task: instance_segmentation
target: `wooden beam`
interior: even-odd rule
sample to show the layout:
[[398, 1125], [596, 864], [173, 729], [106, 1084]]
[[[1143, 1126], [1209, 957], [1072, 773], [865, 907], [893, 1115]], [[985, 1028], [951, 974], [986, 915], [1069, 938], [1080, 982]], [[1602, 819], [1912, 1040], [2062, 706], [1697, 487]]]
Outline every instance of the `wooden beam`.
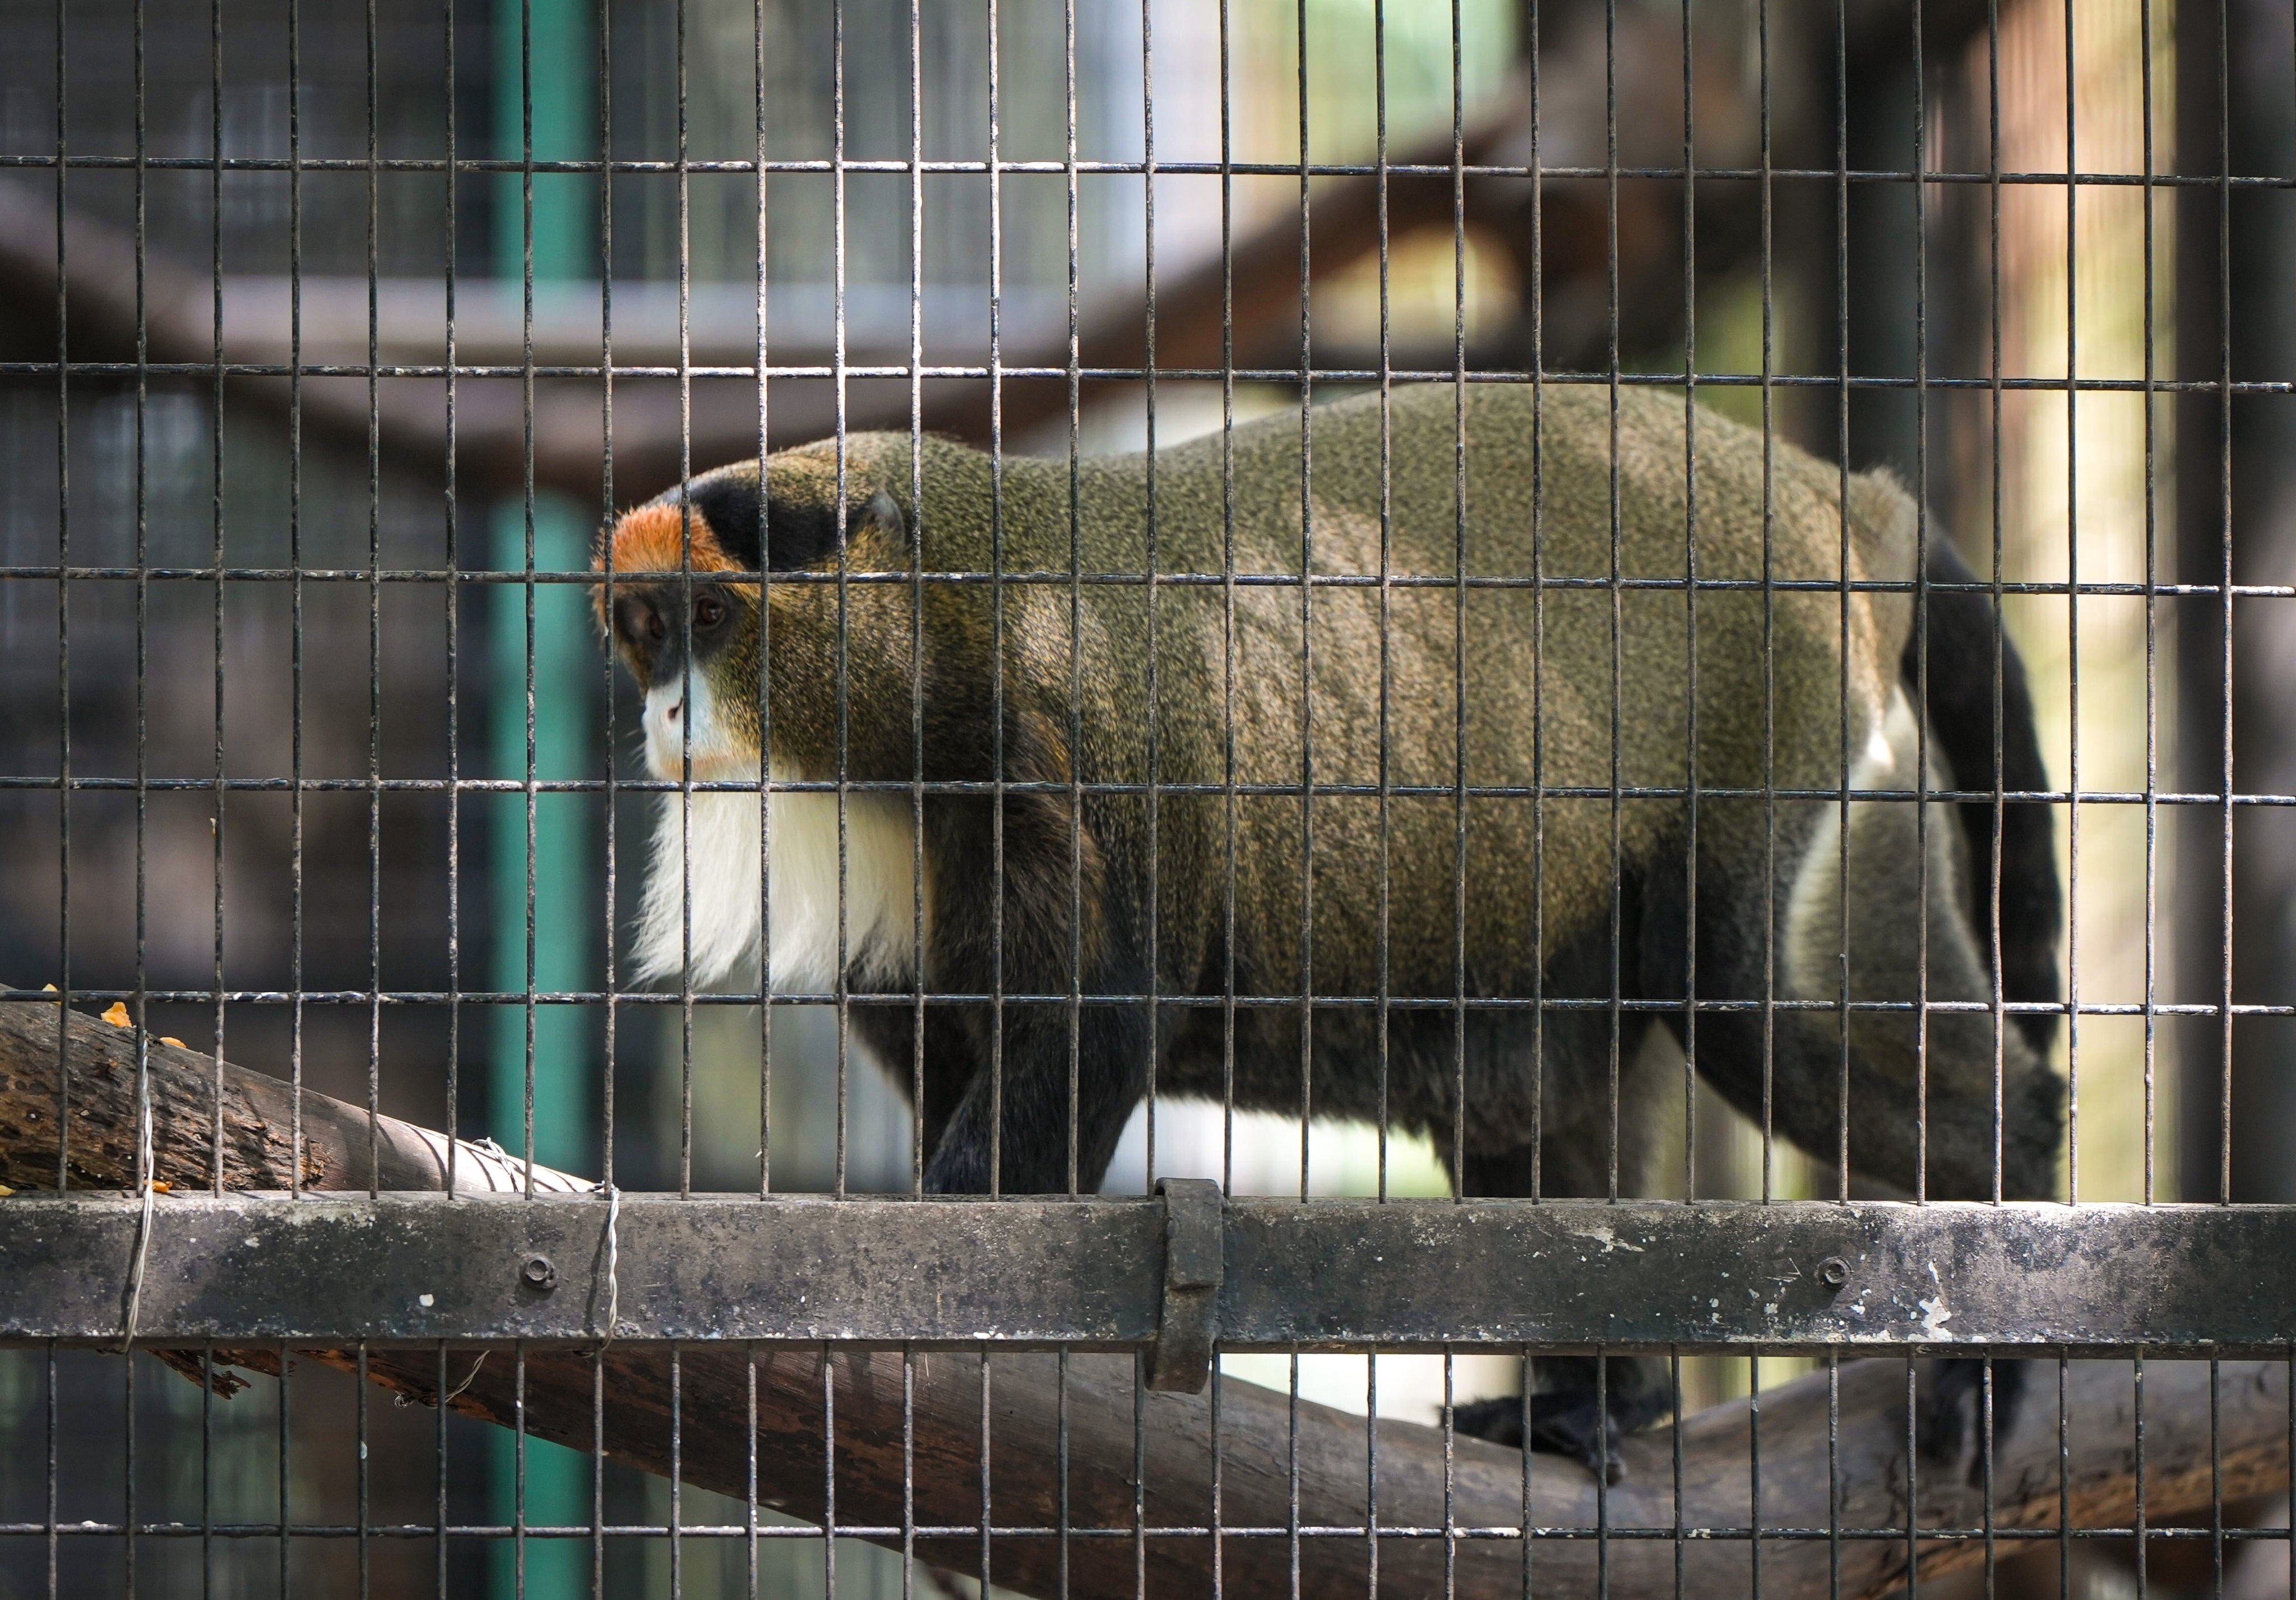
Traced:
[[[838, 1526], [898, 1548], [908, 1527], [920, 1560], [978, 1571], [983, 1472], [988, 1476], [991, 1577], [1025, 1594], [1077, 1596], [1131, 1596], [1142, 1571], [1151, 1595], [1199, 1595], [1217, 1569], [1229, 1595], [1269, 1596], [1300, 1593], [1363, 1589], [1374, 1549], [1364, 1531], [1376, 1440], [1381, 1592], [1440, 1593], [1447, 1567], [1459, 1597], [1520, 1596], [1526, 1553], [1541, 1594], [1656, 1600], [1676, 1594], [1677, 1559], [1693, 1594], [1751, 1590], [1752, 1463], [1759, 1461], [1761, 1591], [1774, 1600], [1812, 1600], [1838, 1592], [1874, 1596], [1903, 1582], [1910, 1554], [1929, 1576], [1984, 1561], [1988, 1486], [1968, 1458], [1943, 1464], [1910, 1455], [1909, 1408], [1926, 1375], [1895, 1358], [1850, 1362], [1794, 1383], [1628, 1440], [1623, 1483], [1603, 1489], [1578, 1465], [1392, 1420], [1379, 1423], [1228, 1379], [1205, 1397], [1147, 1392], [1126, 1357], [998, 1354], [887, 1352], [791, 1346], [622, 1344], [605, 1350], [368, 1350], [363, 1371], [404, 1395], [435, 1402], [443, 1370], [456, 1409], [636, 1465], [819, 1522], [833, 1479]], [[72, 1013], [60, 1048], [54, 1000], [23, 994], [0, 1001], [0, 1183], [117, 1191], [134, 1180], [138, 1041], [135, 1031]], [[2145, 1514], [2153, 1522], [2287, 1484], [2290, 1406], [2286, 1363], [2151, 1362], [2143, 1374]], [[1990, 1526], [1999, 1532], [2059, 1525], [2059, 1383], [2066, 1400], [2066, 1495], [2075, 1528], [2128, 1527], [2135, 1516], [2137, 1391], [2128, 1361], [2030, 1365], [2030, 1394], [1993, 1458]], [[154, 1040], [147, 1048], [156, 1176], [185, 1187], [285, 1187], [297, 1104], [278, 1081]], [[442, 1186], [441, 1136], [308, 1092], [301, 1097], [302, 1182], [323, 1190]], [[463, 1145], [455, 1162], [472, 1186], [515, 1186], [520, 1175], [483, 1147]], [[275, 1355], [224, 1351], [222, 1359], [275, 1369]], [[337, 1350], [313, 1358], [357, 1369], [358, 1354]], [[1526, 1492], [1537, 1538], [1521, 1538]]]

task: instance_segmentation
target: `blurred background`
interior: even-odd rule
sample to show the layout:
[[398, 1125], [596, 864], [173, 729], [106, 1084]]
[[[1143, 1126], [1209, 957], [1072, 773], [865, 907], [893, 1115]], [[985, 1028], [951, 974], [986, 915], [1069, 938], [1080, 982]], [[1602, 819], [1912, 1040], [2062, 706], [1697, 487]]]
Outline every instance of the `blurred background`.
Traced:
[[[93, 995], [152, 990], [154, 1030], [386, 1112], [647, 1188], [905, 1190], [913, 1153], [906, 1108], [825, 1013], [777, 1009], [767, 1076], [755, 1008], [537, 1001], [608, 984], [647, 829], [644, 796], [523, 786], [638, 777], [636, 702], [597, 645], [577, 571], [603, 519], [695, 471], [849, 427], [924, 428], [1021, 453], [1141, 449], [1258, 415], [1355, 391], [1375, 371], [1692, 373], [1704, 402], [1831, 458], [1897, 470], [1981, 574], [1998, 572], [2039, 701], [2070, 894], [2076, 1120], [2066, 1181], [2080, 1200], [2296, 1199], [2284, 1014], [2296, 961], [2296, 818], [2209, 797], [2296, 791], [2293, 491], [2296, 488], [2296, 27], [2260, 0], [1544, 0], [931, 4], [862, 0], [534, 0], [298, 10], [273, 0], [0, 6], [0, 981]], [[0, 1592], [512, 1594], [508, 1547], [483, 1536], [355, 1545], [324, 1526], [508, 1523], [588, 1520], [588, 1460], [385, 1406], [324, 1370], [213, 1403], [155, 1366], [76, 1352], [0, 1351]], [[1158, 1107], [1159, 1170], [1229, 1177], [1239, 1193], [1365, 1192], [1378, 1181], [1375, 1131]], [[1817, 1194], [1821, 1175], [1703, 1095], [1686, 1145], [1702, 1196]], [[745, 1593], [741, 1541], [637, 1532], [606, 1541], [614, 1595]], [[738, 1526], [740, 1506], [606, 1469], [610, 1522]], [[1230, 1375], [1362, 1407], [1362, 1358], [1231, 1358]], [[62, 1538], [52, 1578], [49, 1522], [121, 1517], [248, 1525], [244, 1537]], [[1381, 1409], [1431, 1418], [1446, 1385], [1440, 1358], [1381, 1358]], [[527, 1593], [586, 1593], [588, 1538], [529, 1541]], [[1784, 1361], [1686, 1364], [1692, 1406], [1800, 1370]], [[768, 1540], [761, 1590], [820, 1592], [819, 1539]], [[900, 1593], [898, 1561], [840, 1544], [842, 1593]], [[1393, 1141], [1390, 1193], [1447, 1191], [1423, 1143]], [[2075, 1565], [2083, 1592], [2120, 1594], [2134, 1566], [2099, 1541]], [[1457, 1359], [1457, 1398], [1507, 1389], [1512, 1358]], [[910, 361], [1027, 369], [1020, 377], [909, 379]], [[2284, 1547], [2235, 1573], [2256, 1594], [2288, 1592]], [[1147, 1186], [1137, 1119], [1108, 1186]], [[1143, 368], [1179, 375], [1070, 382], [1065, 368]], [[911, 162], [1028, 162], [1023, 171], [907, 171]], [[2204, 1581], [2154, 1554], [2154, 1588]], [[1452, 176], [1454, 159], [1545, 175]], [[2055, 1593], [2054, 1550], [2018, 1581]]]

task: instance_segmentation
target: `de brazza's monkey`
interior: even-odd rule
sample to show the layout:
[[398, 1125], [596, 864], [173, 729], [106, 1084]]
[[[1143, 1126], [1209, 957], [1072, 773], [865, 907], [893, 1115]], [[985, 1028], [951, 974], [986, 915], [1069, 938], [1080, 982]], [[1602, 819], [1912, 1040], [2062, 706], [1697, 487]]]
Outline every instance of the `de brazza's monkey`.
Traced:
[[[773, 793], [767, 977], [775, 992], [827, 993], [844, 967], [855, 1026], [906, 1082], [913, 990], [1007, 998], [924, 1006], [922, 1127], [932, 1193], [1093, 1192], [1152, 1074], [1157, 1093], [1423, 1129], [1480, 1195], [1636, 1194], [1672, 1082], [1639, 1081], [1648, 1030], [1665, 1029], [1730, 1101], [1811, 1152], [1834, 1153], [1847, 1076], [1850, 1157], [1861, 1177], [1944, 1199], [2052, 1194], [2063, 1091], [2046, 1061], [2054, 1017], [1905, 1006], [1993, 998], [1995, 806], [1914, 803], [1912, 792], [2045, 788], [2019, 664], [2001, 661], [2003, 771], [1995, 773], [1993, 609], [1981, 593], [1928, 595], [1927, 708], [1915, 703], [1913, 589], [1916, 555], [1916, 507], [1890, 478], [1839, 472], [1781, 442], [1699, 414], [1693, 518], [1681, 398], [1627, 390], [1605, 389], [1472, 385], [1464, 403], [1464, 512], [1458, 504], [1452, 387], [1396, 390], [1386, 496], [1376, 396], [1315, 410], [1308, 472], [1296, 417], [1236, 429], [1230, 479], [1217, 435], [1159, 453], [1152, 529], [1144, 457], [1092, 460], [1066, 462], [989, 457], [950, 442], [868, 434], [800, 449], [698, 477], [619, 519], [600, 604], [615, 644], [644, 691], [648, 764], [672, 780], [849, 782], [841, 858], [833, 792]], [[760, 956], [759, 800], [754, 792], [666, 793], [636, 943], [641, 974], [751, 989]], [[2058, 891], [2046, 806], [2005, 808], [1997, 929], [2008, 1000], [2055, 1000]], [[1612, 1362], [1602, 1417], [1591, 1358], [1542, 1363], [1533, 1442], [1593, 1460], [1668, 1404], [1649, 1363]], [[1480, 1432], [1509, 1432], [1511, 1401], [1467, 1418]], [[1931, 577], [1968, 577], [1933, 533]]]

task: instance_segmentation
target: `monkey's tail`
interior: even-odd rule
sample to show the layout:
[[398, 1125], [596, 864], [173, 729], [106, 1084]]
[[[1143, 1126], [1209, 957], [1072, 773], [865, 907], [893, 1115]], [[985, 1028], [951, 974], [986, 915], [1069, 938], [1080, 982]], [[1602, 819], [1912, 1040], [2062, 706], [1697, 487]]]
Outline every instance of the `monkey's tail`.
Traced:
[[[1931, 749], [1960, 792], [2038, 792], [2048, 789], [2025, 665], [2005, 635], [1997, 635], [1993, 596], [1977, 589], [1934, 588], [1927, 595], [1927, 719]], [[2009, 1001], [2058, 1003], [2062, 993], [2058, 956], [2063, 899], [2054, 849], [2053, 807], [2044, 800], [2003, 802], [1999, 820], [1998, 961], [2003, 996]], [[1994, 961], [1996, 806], [1988, 800], [1966, 801], [1959, 807], [1970, 866], [1970, 916], [1988, 965]], [[1981, 581], [1950, 544], [1933, 531], [1928, 546], [1927, 575], [1932, 584], [1972, 585]], [[2058, 1027], [2057, 1013], [2017, 1013], [2013, 1020], [2038, 1055], [2047, 1058]], [[1917, 636], [1909, 636], [1900, 665], [1908, 694], [1918, 693]]]

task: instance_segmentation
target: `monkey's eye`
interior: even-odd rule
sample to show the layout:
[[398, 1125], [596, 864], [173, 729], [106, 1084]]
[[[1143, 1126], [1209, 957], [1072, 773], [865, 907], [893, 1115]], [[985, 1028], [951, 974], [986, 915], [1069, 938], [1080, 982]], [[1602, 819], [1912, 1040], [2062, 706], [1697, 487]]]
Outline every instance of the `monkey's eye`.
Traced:
[[693, 610], [693, 626], [696, 633], [714, 631], [726, 621], [727, 612], [726, 603], [717, 596], [705, 595], [696, 598]]

